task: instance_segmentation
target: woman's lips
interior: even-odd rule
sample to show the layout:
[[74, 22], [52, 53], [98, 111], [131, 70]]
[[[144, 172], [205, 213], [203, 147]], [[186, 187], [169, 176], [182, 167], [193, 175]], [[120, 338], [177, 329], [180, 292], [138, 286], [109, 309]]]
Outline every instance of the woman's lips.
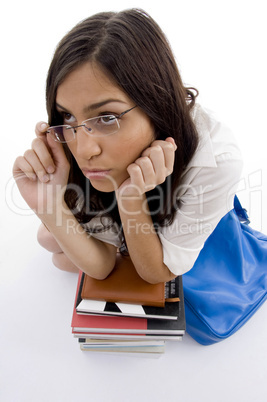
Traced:
[[87, 169], [82, 169], [83, 174], [89, 179], [103, 179], [107, 177], [109, 175], [110, 171], [110, 170], [92, 169], [93, 170]]

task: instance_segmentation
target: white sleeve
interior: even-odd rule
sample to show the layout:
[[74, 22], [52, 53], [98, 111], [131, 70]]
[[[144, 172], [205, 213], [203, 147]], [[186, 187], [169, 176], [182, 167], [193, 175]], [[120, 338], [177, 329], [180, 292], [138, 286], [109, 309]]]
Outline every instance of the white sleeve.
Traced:
[[[241, 159], [232, 159], [227, 157], [227, 155], [222, 155], [216, 158], [217, 167], [201, 167], [203, 168], [192, 167], [187, 174], [186, 186], [182, 184], [177, 190], [177, 196], [176, 200], [178, 209], [174, 219], [171, 225], [160, 228], [159, 238], [162, 244], [164, 256], [164, 262], [173, 274], [180, 276], [192, 268], [206, 240], [224, 215], [233, 208], [233, 200], [239, 181], [242, 168], [242, 163]], [[192, 180], [187, 180], [189, 176]]]

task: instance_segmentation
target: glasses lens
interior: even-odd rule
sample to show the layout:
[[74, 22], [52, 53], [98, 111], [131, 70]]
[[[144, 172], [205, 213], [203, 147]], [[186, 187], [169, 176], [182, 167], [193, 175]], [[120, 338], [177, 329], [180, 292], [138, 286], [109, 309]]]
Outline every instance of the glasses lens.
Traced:
[[116, 133], [119, 129], [119, 123], [117, 119], [114, 115], [107, 115], [103, 116], [99, 116], [95, 118], [87, 120], [84, 123], [87, 130], [90, 133], [97, 135], [108, 135]]
[[75, 135], [73, 129], [69, 126], [56, 126], [52, 127], [49, 127], [49, 129], [47, 131], [53, 139], [57, 142], [64, 143], [69, 142], [73, 140]]

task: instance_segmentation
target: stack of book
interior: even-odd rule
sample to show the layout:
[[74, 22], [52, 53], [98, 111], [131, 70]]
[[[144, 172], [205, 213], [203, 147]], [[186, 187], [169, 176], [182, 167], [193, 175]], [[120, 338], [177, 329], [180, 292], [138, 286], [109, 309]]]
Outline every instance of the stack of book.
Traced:
[[81, 351], [94, 351], [162, 354], [165, 349], [165, 341], [170, 340], [174, 341], [181, 340], [185, 332], [185, 320], [182, 277], [180, 276], [169, 282], [157, 284], [149, 284], [138, 275], [129, 257], [118, 254], [115, 267], [111, 274], [104, 281], [96, 280], [81, 272], [79, 275], [72, 319], [72, 334], [78, 339]]

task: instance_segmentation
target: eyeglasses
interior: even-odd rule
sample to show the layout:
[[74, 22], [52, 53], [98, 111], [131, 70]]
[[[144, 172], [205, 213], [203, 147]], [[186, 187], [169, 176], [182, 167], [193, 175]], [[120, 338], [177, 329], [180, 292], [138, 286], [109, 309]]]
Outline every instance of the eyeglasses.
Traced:
[[49, 127], [46, 132], [57, 142], [63, 143], [67, 143], [73, 141], [76, 137], [78, 127], [82, 127], [87, 134], [99, 137], [107, 136], [116, 133], [120, 128], [119, 120], [127, 113], [137, 107], [136, 105], [117, 116], [111, 114], [99, 116], [92, 118], [83, 121], [81, 125], [74, 126], [68, 125], [62, 125]]

